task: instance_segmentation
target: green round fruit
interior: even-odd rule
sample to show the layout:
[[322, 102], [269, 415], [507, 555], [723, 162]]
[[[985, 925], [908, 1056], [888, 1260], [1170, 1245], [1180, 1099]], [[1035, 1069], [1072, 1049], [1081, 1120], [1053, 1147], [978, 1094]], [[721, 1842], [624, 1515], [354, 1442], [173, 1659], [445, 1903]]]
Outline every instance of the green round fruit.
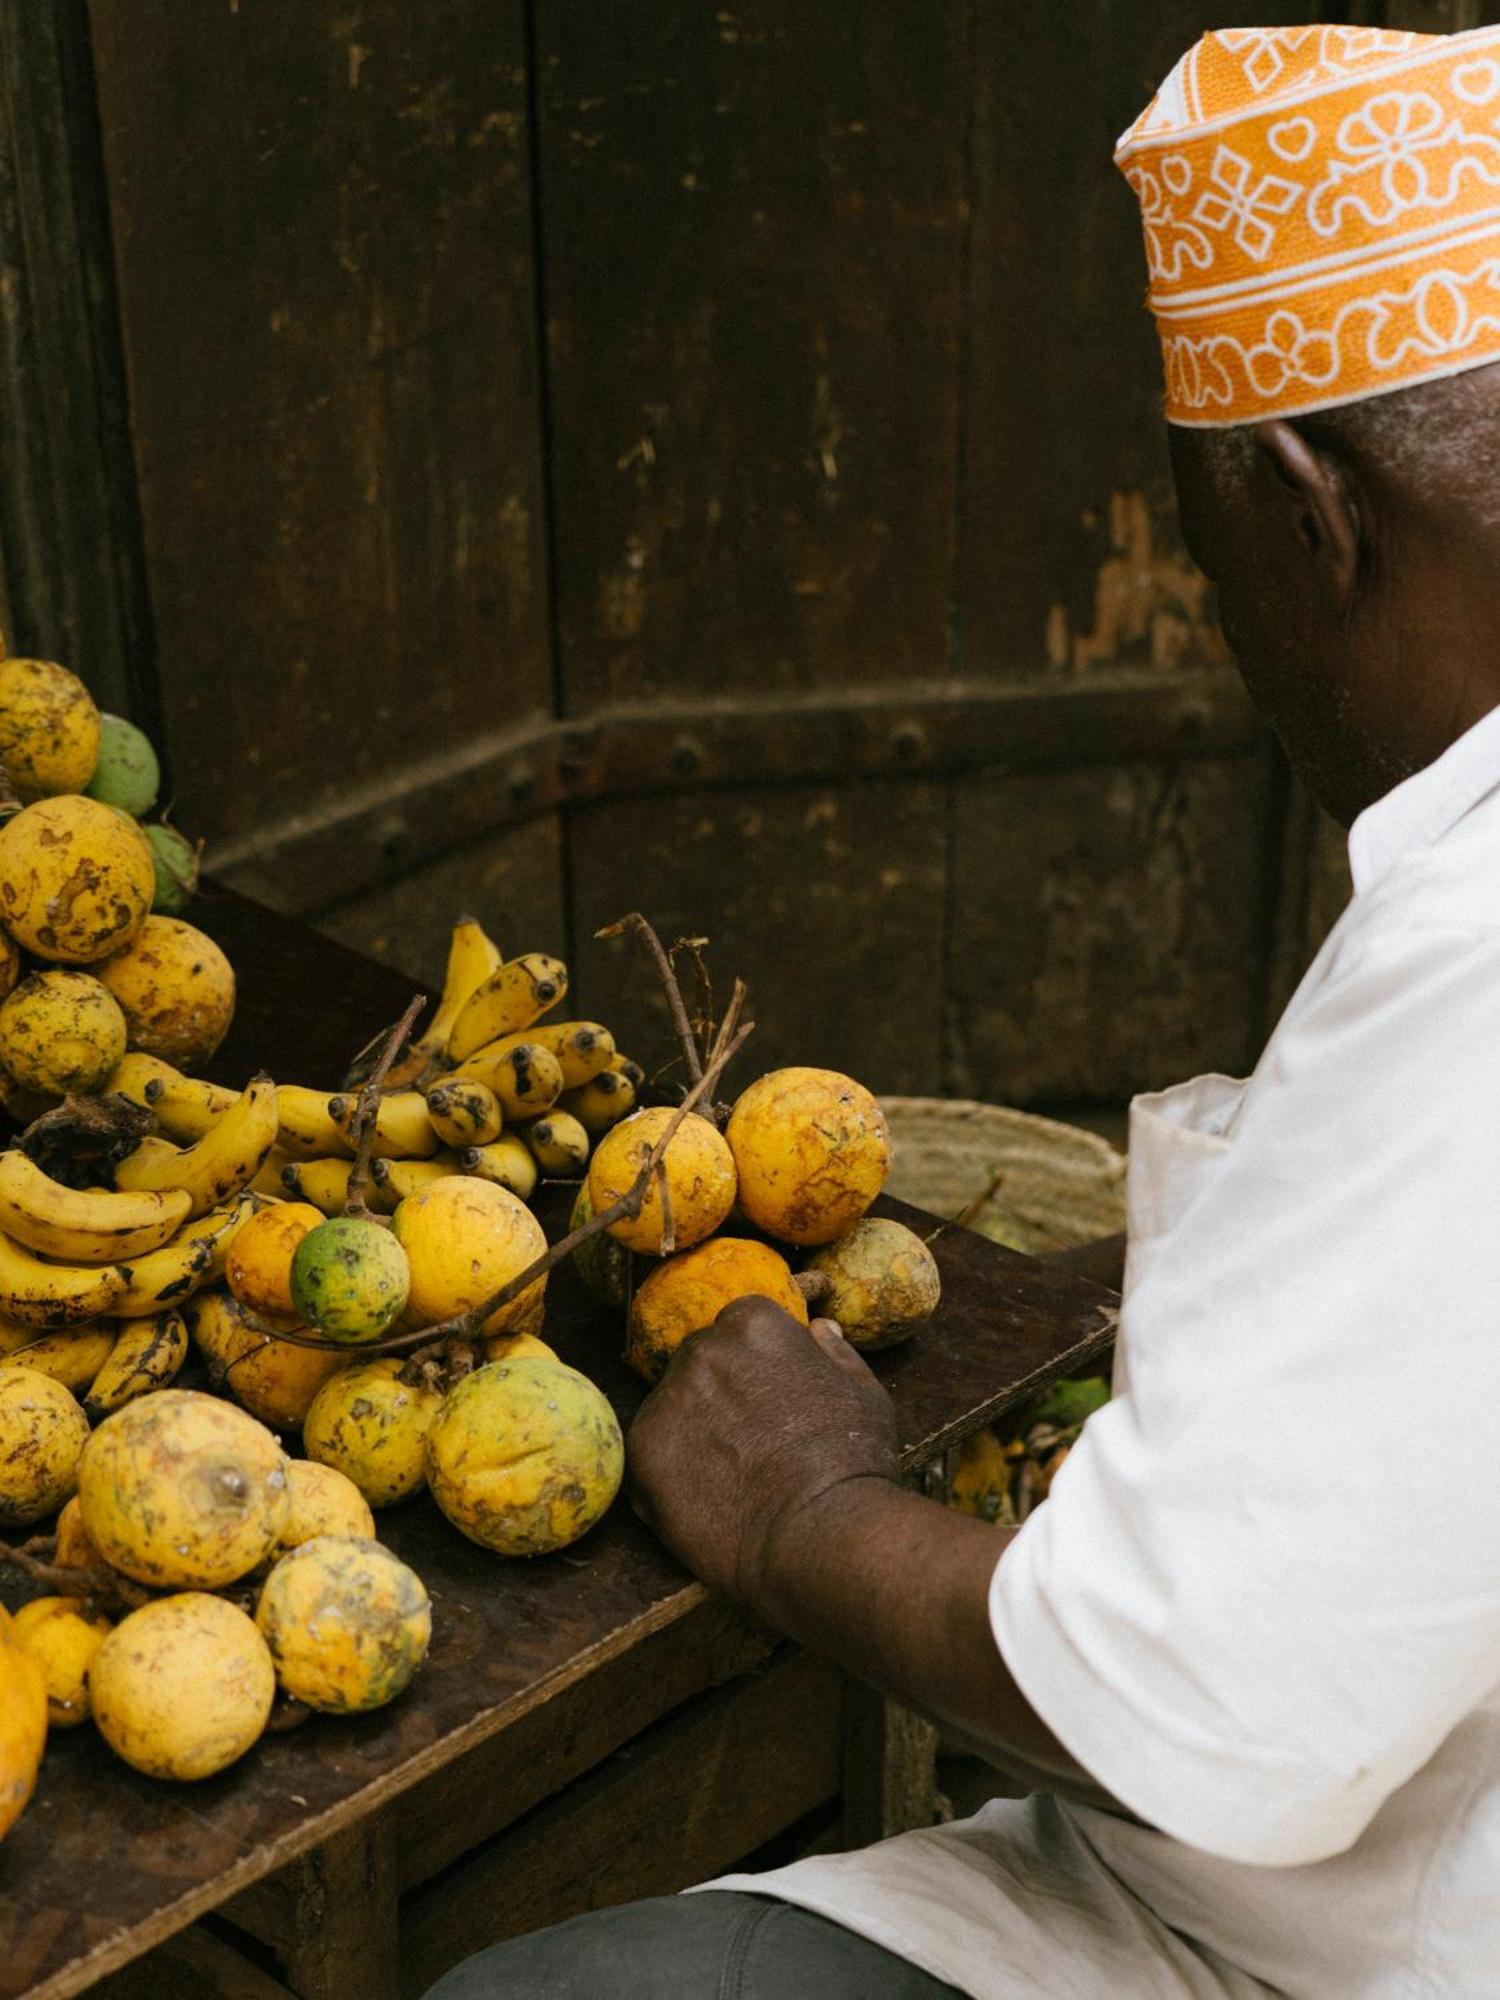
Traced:
[[[631, 1251], [604, 1232], [585, 1240], [573, 1253], [574, 1269], [586, 1289], [601, 1302], [622, 1309], [628, 1304], [631, 1293]], [[579, 1187], [571, 1215], [570, 1230], [575, 1230], [592, 1220], [593, 1208], [586, 1179]]]
[[166, 823], [145, 827], [146, 836], [152, 850], [156, 884], [152, 910], [154, 914], [177, 915], [187, 908], [198, 886], [199, 872], [199, 850], [181, 832]]
[[355, 1217], [335, 1217], [311, 1230], [294, 1251], [291, 1270], [291, 1294], [299, 1315], [329, 1339], [354, 1344], [377, 1339], [388, 1330], [406, 1306], [411, 1274], [405, 1251], [390, 1230], [375, 1222]]
[[139, 818], [151, 810], [157, 800], [160, 783], [160, 769], [156, 752], [143, 731], [125, 719], [106, 713], [101, 715], [99, 754], [94, 772], [85, 795]]

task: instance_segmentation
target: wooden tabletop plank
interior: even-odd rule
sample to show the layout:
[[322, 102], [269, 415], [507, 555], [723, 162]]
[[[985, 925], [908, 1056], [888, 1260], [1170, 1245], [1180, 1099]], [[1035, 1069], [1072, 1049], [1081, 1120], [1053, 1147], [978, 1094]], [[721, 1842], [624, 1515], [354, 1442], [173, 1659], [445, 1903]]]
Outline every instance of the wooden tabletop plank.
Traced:
[[[535, 1561], [504, 1561], [464, 1541], [425, 1497], [381, 1514], [380, 1535], [426, 1579], [436, 1608], [433, 1654], [412, 1690], [391, 1708], [364, 1719], [319, 1718], [292, 1734], [266, 1739], [232, 1770], [192, 1787], [153, 1783], [129, 1771], [88, 1728], [59, 1737], [49, 1752], [35, 1801], [0, 1851], [0, 1997], [62, 2000], [530, 1713], [537, 1704], [695, 1610], [705, 1595], [621, 1504], [574, 1549]], [[895, 1401], [908, 1462], [919, 1463], [1059, 1373], [1085, 1366], [1107, 1342], [1109, 1294], [891, 1202], [886, 1208], [931, 1234], [944, 1281], [944, 1302], [933, 1325], [908, 1346], [874, 1360]], [[262, 1061], [277, 1074], [333, 1082], [349, 1052], [398, 1011], [411, 988], [395, 976], [268, 914], [225, 898], [209, 915], [241, 971], [241, 1015], [218, 1069], [232, 1077]], [[600, 1383], [626, 1422], [645, 1391], [620, 1360], [620, 1328], [564, 1268], [549, 1289], [548, 1339]]]

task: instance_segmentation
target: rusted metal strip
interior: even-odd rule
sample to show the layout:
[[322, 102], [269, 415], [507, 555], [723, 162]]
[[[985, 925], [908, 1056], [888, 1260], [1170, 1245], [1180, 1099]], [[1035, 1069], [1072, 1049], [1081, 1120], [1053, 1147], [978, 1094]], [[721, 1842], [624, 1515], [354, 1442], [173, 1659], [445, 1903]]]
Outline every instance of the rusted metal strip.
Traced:
[[213, 875], [298, 914], [322, 909], [381, 884], [465, 842], [562, 806], [652, 792], [1030, 769], [1244, 751], [1261, 741], [1260, 728], [1236, 675], [1205, 671], [1092, 677], [1073, 683], [922, 683], [898, 692], [870, 689], [821, 690], [803, 695], [614, 707], [577, 720], [540, 717], [515, 730], [477, 738], [458, 753], [412, 766], [393, 783], [344, 793], [323, 811], [288, 818], [209, 855]]

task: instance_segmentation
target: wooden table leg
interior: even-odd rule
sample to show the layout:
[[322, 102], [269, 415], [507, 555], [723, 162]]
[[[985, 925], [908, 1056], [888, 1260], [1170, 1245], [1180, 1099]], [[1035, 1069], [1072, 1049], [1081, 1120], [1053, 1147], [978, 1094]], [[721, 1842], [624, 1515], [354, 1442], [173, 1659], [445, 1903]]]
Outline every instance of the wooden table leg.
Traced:
[[283, 1962], [285, 1981], [299, 2000], [397, 2000], [399, 1983], [397, 1875], [392, 1821], [386, 1814], [357, 1823], [281, 1871], [264, 1887], [274, 1886], [277, 1922], [268, 1923], [263, 1915], [253, 1928], [272, 1945]]
[[937, 1819], [936, 1776], [937, 1728], [908, 1708], [887, 1699], [861, 1683], [850, 1680], [845, 1690], [843, 1839], [848, 1846], [862, 1846], [900, 1832], [934, 1824]]

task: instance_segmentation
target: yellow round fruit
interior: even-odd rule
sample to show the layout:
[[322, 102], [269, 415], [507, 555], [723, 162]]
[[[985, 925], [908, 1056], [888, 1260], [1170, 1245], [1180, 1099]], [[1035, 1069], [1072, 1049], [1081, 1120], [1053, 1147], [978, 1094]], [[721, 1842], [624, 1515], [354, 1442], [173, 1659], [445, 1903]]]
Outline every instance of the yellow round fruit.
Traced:
[[[186, 1301], [184, 1309], [195, 1343], [207, 1362], [211, 1386], [223, 1389], [254, 1417], [278, 1431], [300, 1428], [318, 1391], [345, 1364], [342, 1356], [256, 1330], [245, 1323], [245, 1310], [227, 1290], [215, 1286]], [[273, 1314], [267, 1320], [287, 1333], [304, 1330], [292, 1317]]]
[[80, 1406], [65, 1386], [46, 1375], [17, 1363], [0, 1367], [0, 1525], [27, 1526], [57, 1511], [76, 1489], [81, 1454], [89, 1440], [88, 1422]]
[[109, 1619], [89, 1614], [78, 1599], [54, 1596], [32, 1600], [14, 1613], [13, 1638], [37, 1663], [46, 1684], [49, 1720], [54, 1727], [73, 1727], [87, 1720], [90, 1710], [87, 1676], [94, 1656], [112, 1628]]
[[58, 1517], [55, 1532], [54, 1566], [66, 1568], [91, 1569], [102, 1566], [102, 1559], [90, 1540], [83, 1524], [81, 1507], [76, 1492], [66, 1503]]
[[488, 1337], [480, 1343], [486, 1361], [508, 1360], [527, 1356], [555, 1361], [559, 1358], [551, 1346], [532, 1333], [521, 1331]]
[[890, 1168], [890, 1133], [878, 1102], [864, 1086], [839, 1072], [809, 1067], [791, 1067], [768, 1073], [747, 1088], [734, 1106], [725, 1134], [738, 1171], [740, 1207], [753, 1226], [780, 1240], [801, 1245], [822, 1245], [848, 1233], [880, 1192]]
[[17, 657], [0, 660], [0, 759], [17, 795], [25, 802], [57, 794], [83, 792], [93, 776], [100, 748], [100, 713], [82, 682], [66, 668], [49, 661]]
[[107, 1563], [141, 1583], [162, 1588], [213, 1589], [239, 1580], [264, 1560], [277, 1543], [290, 1507], [287, 1461], [273, 1433], [245, 1412], [215, 1397], [192, 1391], [163, 1390], [136, 1400], [106, 1419], [88, 1441], [78, 1468], [78, 1488], [86, 1532]]
[[348, 1476], [331, 1466], [308, 1460], [291, 1460], [289, 1467], [291, 1511], [278, 1543], [280, 1550], [291, 1550], [319, 1536], [349, 1536], [373, 1538], [376, 1532], [373, 1514], [367, 1501]]
[[0, 1000], [8, 995], [15, 987], [21, 977], [22, 963], [19, 947], [6, 931], [0, 928]]
[[902, 1224], [891, 1219], [866, 1217], [844, 1236], [814, 1253], [807, 1261], [806, 1269], [824, 1274], [832, 1281], [832, 1289], [819, 1303], [817, 1311], [837, 1321], [850, 1345], [869, 1351], [891, 1346], [910, 1337], [933, 1316], [941, 1297], [941, 1281], [936, 1260], [923, 1240]]
[[420, 1490], [426, 1473], [428, 1435], [444, 1400], [438, 1392], [422, 1383], [406, 1384], [400, 1378], [404, 1363], [399, 1356], [379, 1358], [343, 1367], [315, 1396], [303, 1427], [303, 1445], [309, 1459], [344, 1472], [373, 1508], [394, 1504]]
[[128, 1615], [105, 1640], [92, 1660], [89, 1679], [93, 1717], [106, 1742], [126, 1762], [149, 1777], [188, 1781], [208, 1778], [238, 1760], [263, 1733], [275, 1696], [275, 1670], [266, 1644], [254, 1621], [226, 1599], [197, 1591], [157, 1599]]
[[[410, 1262], [410, 1283], [406, 1311], [409, 1323], [428, 1326], [476, 1307], [528, 1267], [547, 1247], [545, 1233], [533, 1213], [509, 1189], [468, 1176], [452, 1175], [435, 1181], [405, 1198], [397, 1208], [391, 1225]], [[545, 1289], [545, 1277], [489, 1318], [483, 1331], [493, 1334], [515, 1329], [524, 1322]]]
[[76, 970], [48, 969], [25, 977], [0, 1005], [0, 1063], [22, 1086], [50, 1096], [87, 1095], [99, 1091], [125, 1054], [127, 1029], [124, 1015], [113, 997], [93, 974]]
[[46, 1740], [48, 1721], [48, 1699], [43, 1675], [35, 1660], [15, 1642], [12, 1621], [0, 1607], [0, 1840], [4, 1839], [32, 1795]]
[[234, 971], [220, 947], [202, 931], [175, 916], [150, 915], [128, 944], [98, 966], [98, 975], [120, 1004], [126, 1020], [131, 1048], [152, 1054], [187, 1071], [204, 1064], [217, 1050], [233, 1019], [236, 995]]
[[137, 824], [114, 809], [85, 797], [68, 795], [33, 803], [0, 826], [0, 919], [21, 947], [45, 959], [72, 964], [92, 964], [126, 944], [144, 924], [155, 892], [155, 870], [150, 846]]
[[633, 1296], [625, 1360], [648, 1381], [657, 1381], [678, 1347], [691, 1333], [710, 1326], [726, 1306], [751, 1294], [769, 1299], [805, 1326], [809, 1318], [805, 1300], [785, 1259], [772, 1249], [752, 1240], [720, 1236], [667, 1260], [652, 1270]]
[[274, 1566], [261, 1592], [255, 1619], [270, 1651], [280, 1684], [289, 1695], [316, 1710], [334, 1713], [364, 1712], [384, 1706], [405, 1690], [425, 1658], [431, 1635], [431, 1606], [424, 1584], [412, 1569], [374, 1539], [332, 1534], [309, 1540]]
[[[735, 1163], [723, 1136], [709, 1120], [689, 1112], [671, 1138], [663, 1158], [671, 1205], [675, 1249], [686, 1249], [712, 1235], [728, 1217], [736, 1198]], [[627, 1194], [676, 1114], [666, 1106], [637, 1112], [612, 1127], [599, 1142], [589, 1167], [587, 1186], [592, 1210], [597, 1214]], [[659, 1182], [654, 1175], [638, 1217], [611, 1223], [607, 1234], [631, 1250], [657, 1255], [663, 1253], [664, 1219]]]
[[291, 1267], [293, 1255], [304, 1238], [325, 1220], [322, 1212], [311, 1204], [289, 1201], [264, 1208], [249, 1218], [237, 1231], [226, 1260], [225, 1276], [230, 1290], [241, 1305], [257, 1313], [293, 1314], [295, 1310], [291, 1292]]
[[624, 1471], [624, 1442], [613, 1409], [597, 1387], [582, 1374], [555, 1361], [525, 1357], [486, 1364], [461, 1380], [446, 1397], [428, 1440], [428, 1483], [442, 1511], [469, 1539], [506, 1556], [542, 1555], [570, 1545], [597, 1522], [616, 1496]]

